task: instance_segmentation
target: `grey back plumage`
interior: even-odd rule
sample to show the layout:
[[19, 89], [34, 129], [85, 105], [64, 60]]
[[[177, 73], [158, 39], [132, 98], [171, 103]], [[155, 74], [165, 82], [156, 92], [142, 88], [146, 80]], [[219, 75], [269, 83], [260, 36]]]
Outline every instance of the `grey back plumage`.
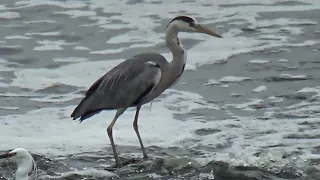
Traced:
[[168, 66], [168, 63], [164, 57], [157, 53], [142, 53], [124, 61], [116, 66], [99, 79], [90, 87], [86, 93], [86, 96], [75, 109], [71, 116], [74, 119], [81, 117], [80, 121], [88, 118], [102, 110], [109, 109], [125, 108], [138, 105], [143, 98], [154, 89], [157, 84], [156, 79], [161, 73], [165, 71]]

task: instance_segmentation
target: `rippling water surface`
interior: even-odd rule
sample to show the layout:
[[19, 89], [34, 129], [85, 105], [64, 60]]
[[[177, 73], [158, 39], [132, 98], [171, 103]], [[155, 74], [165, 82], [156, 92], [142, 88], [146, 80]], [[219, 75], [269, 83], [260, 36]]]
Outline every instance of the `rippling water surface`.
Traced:
[[[156, 0], [2, 0], [0, 7], [0, 151], [21, 147], [28, 149], [34, 156], [38, 165], [38, 179], [206, 179], [231, 180], [298, 179], [315, 180], [320, 177], [320, 88], [319, 84], [320, 54], [320, 0], [293, 1], [277, 0], [184, 0], [180, 1]], [[212, 38], [199, 34], [180, 34], [180, 38], [188, 51], [188, 60], [186, 70], [179, 82], [150, 104], [143, 106], [139, 122], [140, 133], [151, 159], [133, 164], [114, 172], [106, 171], [105, 167], [113, 165], [113, 156], [105, 130], [114, 115], [114, 111], [103, 112], [80, 124], [70, 119], [70, 114], [89, 86], [107, 71], [125, 59], [142, 52], [155, 51], [161, 53], [170, 61], [171, 55], [164, 43], [164, 30], [168, 22], [177, 15], [189, 15], [223, 35], [223, 39]], [[141, 158], [139, 143], [132, 127], [134, 109], [129, 109], [117, 122], [114, 128], [114, 137], [121, 159]], [[11, 179], [16, 165], [3, 159], [0, 163], [0, 175], [5, 179]]]

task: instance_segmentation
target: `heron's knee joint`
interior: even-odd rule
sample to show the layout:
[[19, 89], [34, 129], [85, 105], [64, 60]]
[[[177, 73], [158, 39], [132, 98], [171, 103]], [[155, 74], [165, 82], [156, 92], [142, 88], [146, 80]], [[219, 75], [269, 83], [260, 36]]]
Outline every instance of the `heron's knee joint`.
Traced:
[[136, 131], [138, 128], [138, 126], [136, 122], [133, 122], [133, 127]]
[[107, 129], [107, 132], [109, 136], [112, 135], [112, 127], [109, 126]]

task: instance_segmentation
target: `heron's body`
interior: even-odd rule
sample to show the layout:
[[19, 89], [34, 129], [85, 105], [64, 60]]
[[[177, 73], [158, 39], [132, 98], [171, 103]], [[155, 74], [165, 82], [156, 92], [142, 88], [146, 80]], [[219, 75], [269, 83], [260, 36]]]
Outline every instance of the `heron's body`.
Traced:
[[[146, 53], [144, 54], [140, 54], [125, 61], [116, 66], [93, 84], [86, 93], [86, 96], [74, 112], [73, 117], [76, 118], [81, 117], [81, 121], [86, 119], [102, 110], [109, 109], [115, 109], [131, 107], [144, 104], [152, 100], [155, 93], [159, 94], [163, 93], [159, 89], [160, 85], [164, 85], [163, 78], [163, 74], [167, 73], [169, 64], [162, 55], [155, 53]], [[148, 79], [144, 79], [144, 77], [149, 77]]]
[[80, 118], [80, 122], [104, 110], [109, 110], [116, 109], [117, 112], [113, 120], [107, 129], [116, 162], [116, 166], [120, 166], [113, 139], [112, 128], [120, 115], [129, 107], [137, 107], [137, 109], [133, 125], [139, 140], [144, 157], [147, 158], [142, 141], [139, 134], [137, 122], [138, 120], [139, 111], [142, 105], [151, 101], [157, 97], [177, 81], [183, 72], [186, 64], [186, 52], [178, 38], [178, 32], [184, 31], [187, 32], [202, 32], [217, 37], [221, 37], [210, 30], [200, 25], [192, 18], [184, 16], [178, 16], [171, 21], [167, 27], [165, 38], [167, 46], [171, 50], [173, 58], [171, 62], [169, 62], [161, 55], [157, 53], [145, 53], [139, 54], [128, 59], [116, 66], [95, 82], [86, 93], [85, 97], [75, 109], [71, 116], [74, 119]]

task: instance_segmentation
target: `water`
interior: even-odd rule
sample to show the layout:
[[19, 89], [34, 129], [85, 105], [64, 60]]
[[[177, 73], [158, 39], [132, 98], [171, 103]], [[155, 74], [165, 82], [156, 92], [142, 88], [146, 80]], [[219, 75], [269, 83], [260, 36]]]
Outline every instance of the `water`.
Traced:
[[[18, 147], [26, 148], [35, 155], [39, 169], [40, 179], [123, 179], [283, 179], [318, 179], [320, 172], [320, 110], [319, 61], [320, 39], [320, 5], [319, 1], [247, 0], [226, 1], [219, 0], [183, 1], [93, 0], [89, 1], [33, 0], [26, 1], [2, 0], [0, 7], [0, 97], [0, 150], [4, 151]], [[138, 53], [152, 51], [160, 52], [170, 61], [171, 56], [163, 40], [165, 26], [175, 15], [190, 15], [222, 35], [224, 39], [212, 38], [199, 34], [180, 34], [180, 39], [188, 51], [188, 60], [186, 70], [178, 83], [150, 104], [142, 107], [139, 123], [140, 133], [151, 160], [130, 165], [115, 172], [107, 172], [104, 168], [114, 163], [111, 148], [105, 131], [115, 112], [103, 112], [80, 124], [69, 116], [86, 89], [98, 78], [121, 61]], [[137, 138], [132, 127], [134, 109], [129, 109], [117, 122], [114, 128], [114, 136], [121, 159], [140, 158], [141, 154]], [[0, 173], [5, 178], [11, 178], [15, 167], [10, 161], [0, 161]]]

